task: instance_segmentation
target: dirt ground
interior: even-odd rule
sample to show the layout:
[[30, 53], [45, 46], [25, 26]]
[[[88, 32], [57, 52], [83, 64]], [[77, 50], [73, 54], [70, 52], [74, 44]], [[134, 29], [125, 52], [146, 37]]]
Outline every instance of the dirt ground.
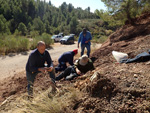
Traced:
[[[1, 61], [0, 70], [1, 74], [0, 75], [0, 103], [1, 103], [7, 98], [13, 95], [17, 95], [23, 93], [25, 93], [27, 90], [26, 86], [27, 84], [26, 78], [25, 67], [27, 60], [31, 51], [26, 52], [17, 54], [12, 53], [7, 56], [4, 56], [0, 57], [0, 63]], [[54, 45], [52, 45], [52, 48], [48, 50], [50, 54], [53, 61], [54, 66], [58, 65], [57, 64], [57, 60], [62, 53], [68, 51], [72, 51], [73, 49], [77, 49], [77, 42], [74, 43], [76, 44], [68, 45], [63, 45], [59, 43], [54, 43]], [[48, 76], [44, 76], [43, 74], [39, 74], [37, 77], [37, 81], [36, 79], [34, 86], [35, 84], [35, 87], [41, 86], [38, 88], [41, 88], [43, 90], [47, 89], [50, 84], [50, 80]], [[102, 45], [100, 44], [92, 44], [91, 46], [92, 50], [94, 50], [100, 47]], [[75, 57], [75, 59], [79, 57], [80, 55], [80, 47], [78, 53]]]

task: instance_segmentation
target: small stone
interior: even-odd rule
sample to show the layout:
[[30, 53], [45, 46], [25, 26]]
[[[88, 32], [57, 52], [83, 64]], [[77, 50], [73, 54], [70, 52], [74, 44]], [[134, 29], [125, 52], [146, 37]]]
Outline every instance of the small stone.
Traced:
[[137, 78], [139, 76], [136, 74], [134, 74], [134, 78]]

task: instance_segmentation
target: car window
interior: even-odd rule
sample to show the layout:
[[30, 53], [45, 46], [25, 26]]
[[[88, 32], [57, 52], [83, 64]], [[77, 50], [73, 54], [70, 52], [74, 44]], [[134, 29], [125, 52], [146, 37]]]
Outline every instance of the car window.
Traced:
[[64, 36], [63, 39], [68, 39], [70, 37], [68, 36]]

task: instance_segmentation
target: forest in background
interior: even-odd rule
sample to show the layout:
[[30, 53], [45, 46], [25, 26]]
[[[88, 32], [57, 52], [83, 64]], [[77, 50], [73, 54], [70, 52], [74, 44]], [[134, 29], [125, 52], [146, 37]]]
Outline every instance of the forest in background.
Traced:
[[[92, 33], [93, 39], [92, 41], [102, 43], [106, 40], [108, 36], [123, 25], [129, 23], [134, 25], [134, 18], [142, 14], [150, 11], [149, 6], [150, 8], [150, 0], [101, 0], [105, 4], [108, 9], [107, 11], [101, 10], [95, 10], [95, 13], [90, 12], [90, 6], [85, 9], [79, 8], [81, 7], [76, 8], [71, 4], [66, 4], [66, 2], [62, 3], [60, 7], [56, 8], [51, 2], [52, 1], [47, 2], [38, 0], [0, 0], [0, 54], [6, 54], [10, 52], [18, 52], [27, 50], [35, 48], [38, 40], [47, 40], [47, 46], [49, 46], [54, 42], [49, 38], [54, 34], [62, 33], [65, 35], [72, 34], [76, 34], [76, 40], [83, 28], [86, 28]], [[27, 39], [32, 38], [32, 41]]]
[[0, 0], [0, 17], [1, 23], [0, 21], [1, 28], [0, 32], [10, 34], [19, 33], [22, 35], [30, 35], [35, 33], [36, 34], [42, 35], [42, 33], [54, 34], [58, 34], [60, 32], [65, 32], [65, 34], [72, 33], [77, 34], [82, 30], [78, 27], [79, 21], [77, 20], [86, 19], [98, 19], [99, 17], [94, 14], [90, 12], [90, 7], [88, 7], [84, 10], [81, 8], [76, 8], [71, 4], [66, 4], [66, 2], [62, 3], [62, 5], [58, 8], [57, 8], [51, 4], [51, 1], [48, 3], [44, 1], [36, 0]]

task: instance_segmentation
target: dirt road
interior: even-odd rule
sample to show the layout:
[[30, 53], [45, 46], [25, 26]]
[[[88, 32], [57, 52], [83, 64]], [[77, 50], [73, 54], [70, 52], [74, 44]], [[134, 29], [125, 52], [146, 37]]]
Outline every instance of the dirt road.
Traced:
[[[16, 75], [16, 74], [20, 72], [25, 71], [25, 66], [28, 58], [31, 51], [29, 51], [25, 53], [15, 54], [10, 54], [6, 56], [0, 57], [0, 80], [1, 80], [7, 77]], [[77, 48], [77, 42], [74, 43], [76, 44], [68, 45], [62, 45], [59, 43], [54, 43], [56, 44], [52, 45], [52, 49], [50, 49], [48, 50], [52, 58], [52, 60], [57, 60], [60, 55], [64, 52], [66, 51], [70, 51]], [[91, 46], [93, 50], [94, 49], [101, 47], [100, 46], [102, 45], [100, 44], [94, 44]], [[79, 51], [80, 53], [80, 48]]]

